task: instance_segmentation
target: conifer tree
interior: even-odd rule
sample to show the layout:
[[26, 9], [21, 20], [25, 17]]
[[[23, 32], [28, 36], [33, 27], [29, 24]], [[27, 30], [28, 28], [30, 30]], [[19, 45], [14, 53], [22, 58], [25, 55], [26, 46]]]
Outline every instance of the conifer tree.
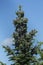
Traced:
[[8, 46], [3, 46], [3, 48], [5, 48], [6, 53], [7, 51], [7, 56], [8, 56], [10, 61], [12, 61], [14, 62], [10, 65], [35, 65], [35, 64], [37, 61], [35, 55], [37, 55], [37, 46], [34, 46], [34, 38], [37, 32], [35, 29], [30, 31], [28, 34], [27, 29], [27, 27], [28, 19], [24, 17], [25, 15], [24, 14], [24, 10], [23, 12], [20, 5], [19, 8], [19, 9], [16, 13], [17, 17], [16, 18], [13, 22], [14, 26], [15, 26], [15, 30], [13, 34], [14, 41], [13, 42], [15, 43], [12, 44], [13, 48], [12, 49]]

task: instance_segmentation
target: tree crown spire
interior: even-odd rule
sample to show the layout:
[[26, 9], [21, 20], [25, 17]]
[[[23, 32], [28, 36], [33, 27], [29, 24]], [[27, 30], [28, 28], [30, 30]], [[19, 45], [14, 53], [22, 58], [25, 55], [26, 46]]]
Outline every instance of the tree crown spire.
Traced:
[[19, 6], [19, 10], [20, 12], [22, 8], [20, 4]]

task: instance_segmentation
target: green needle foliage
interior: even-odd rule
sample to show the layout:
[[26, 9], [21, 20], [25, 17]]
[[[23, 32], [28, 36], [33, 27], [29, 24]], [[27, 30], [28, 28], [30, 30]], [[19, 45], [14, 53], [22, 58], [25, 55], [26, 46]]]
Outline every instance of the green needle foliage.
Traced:
[[38, 59], [39, 65], [43, 65], [43, 49], [42, 45], [43, 47], [43, 42], [39, 42], [38, 46], [38, 50], [39, 58]]
[[19, 8], [19, 9], [16, 13], [17, 17], [16, 18], [13, 22], [13, 23], [15, 27], [15, 32], [13, 34], [14, 42], [15, 43], [11, 45], [14, 46], [12, 49], [8, 46], [3, 46], [3, 48], [5, 48], [6, 53], [7, 51], [7, 56], [8, 56], [10, 61], [12, 61], [14, 62], [10, 65], [38, 65], [38, 60], [37, 62], [36, 56], [38, 53], [37, 52], [37, 48], [38, 50], [37, 46], [34, 46], [35, 42], [34, 43], [34, 38], [37, 32], [35, 29], [30, 31], [28, 34], [27, 29], [27, 27], [28, 19], [24, 17], [24, 10], [23, 12], [20, 5]]
[[0, 61], [0, 65], [7, 65], [5, 64], [4, 63]]

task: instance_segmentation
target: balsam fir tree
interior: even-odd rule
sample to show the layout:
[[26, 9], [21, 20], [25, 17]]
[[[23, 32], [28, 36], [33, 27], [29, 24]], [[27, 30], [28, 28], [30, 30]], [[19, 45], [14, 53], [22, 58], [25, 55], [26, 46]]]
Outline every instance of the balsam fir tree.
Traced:
[[24, 17], [24, 10], [23, 12], [20, 5], [19, 8], [19, 9], [16, 13], [17, 17], [16, 18], [13, 22], [13, 23], [15, 27], [15, 32], [13, 33], [14, 43], [11, 45], [14, 46], [12, 49], [8, 46], [3, 46], [3, 49], [4, 47], [7, 53], [7, 56], [9, 56], [9, 60], [12, 61], [14, 62], [10, 65], [35, 65], [35, 64], [37, 61], [35, 57], [36, 54], [37, 56], [37, 46], [32, 45], [34, 44], [34, 36], [36, 35], [37, 31], [35, 30], [31, 30], [28, 34], [27, 29], [27, 25], [28, 19]]

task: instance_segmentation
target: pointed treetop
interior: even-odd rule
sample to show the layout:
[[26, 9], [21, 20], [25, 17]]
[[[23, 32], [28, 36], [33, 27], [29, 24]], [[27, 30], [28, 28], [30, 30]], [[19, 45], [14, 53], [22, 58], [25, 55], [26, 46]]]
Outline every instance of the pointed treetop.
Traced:
[[20, 4], [19, 6], [19, 10], [21, 11], [21, 7], [22, 8]]
[[21, 5], [19, 5], [19, 9], [16, 13], [16, 14], [19, 18], [24, 17], [24, 11], [21, 10], [22, 6], [21, 8]]

